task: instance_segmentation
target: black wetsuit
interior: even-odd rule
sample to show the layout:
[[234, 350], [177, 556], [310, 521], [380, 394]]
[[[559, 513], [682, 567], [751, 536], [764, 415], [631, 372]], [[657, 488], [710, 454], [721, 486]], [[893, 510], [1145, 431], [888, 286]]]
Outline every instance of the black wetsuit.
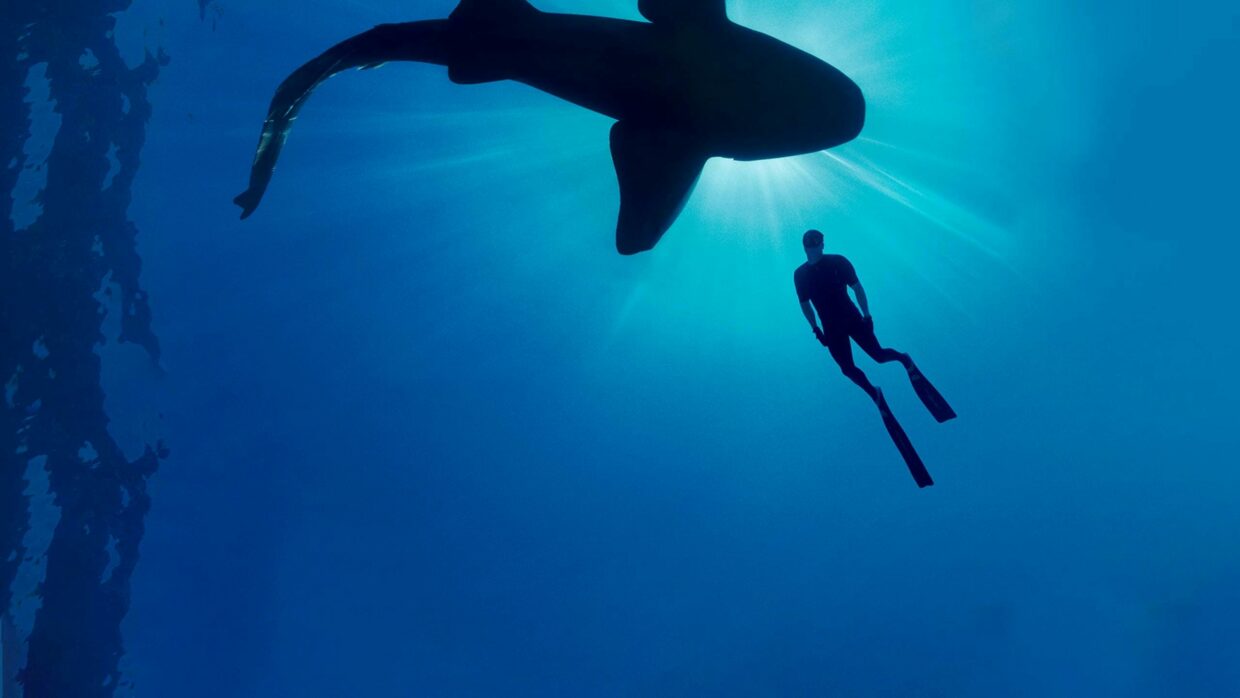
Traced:
[[842, 255], [826, 254], [814, 264], [806, 262], [795, 270], [794, 281], [799, 301], [811, 302], [819, 317], [827, 347], [844, 374], [874, 397], [875, 390], [863, 373], [856, 366], [853, 359], [850, 338], [878, 363], [897, 361], [909, 365], [907, 355], [895, 350], [881, 347], [875, 335], [872, 322], [865, 320], [848, 295], [847, 287], [859, 282], [852, 264]]

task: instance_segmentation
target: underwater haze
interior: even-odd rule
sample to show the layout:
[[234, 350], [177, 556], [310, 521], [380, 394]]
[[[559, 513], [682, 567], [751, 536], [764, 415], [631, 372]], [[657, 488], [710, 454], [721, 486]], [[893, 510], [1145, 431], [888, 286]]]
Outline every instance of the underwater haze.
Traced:
[[[301, 112], [261, 208], [242, 222], [231, 199], [245, 188], [257, 136], [275, 87], [294, 69], [336, 42], [380, 23], [446, 18], [454, 2], [265, 2], [138, 0], [117, 14], [116, 42], [130, 65], [161, 48], [171, 58], [149, 90], [152, 112], [129, 207], [161, 352], [158, 371], [137, 345], [100, 345], [111, 433], [131, 458], [159, 437], [171, 451], [149, 483], [151, 502], [125, 623], [120, 695], [187, 698], [226, 696], [1218, 696], [1240, 696], [1240, 343], [1236, 307], [1240, 12], [1235, 3], [729, 0], [730, 19], [812, 53], [851, 76], [867, 97], [866, 125], [858, 139], [825, 152], [758, 163], [711, 159], [682, 214], [653, 251], [621, 257], [614, 242], [619, 196], [607, 139], [612, 120], [515, 82], [453, 85], [442, 67], [404, 62], [337, 76], [319, 88]], [[857, 362], [884, 392], [937, 483], [918, 490], [868, 398], [845, 378], [805, 326], [791, 281], [806, 228], [823, 230], [827, 251], [848, 256], [864, 283], [880, 340], [912, 355], [960, 416], [940, 426], [925, 412], [898, 366]], [[636, 0], [534, 0], [538, 9], [640, 20]], [[34, 119], [32, 143], [53, 127]]]

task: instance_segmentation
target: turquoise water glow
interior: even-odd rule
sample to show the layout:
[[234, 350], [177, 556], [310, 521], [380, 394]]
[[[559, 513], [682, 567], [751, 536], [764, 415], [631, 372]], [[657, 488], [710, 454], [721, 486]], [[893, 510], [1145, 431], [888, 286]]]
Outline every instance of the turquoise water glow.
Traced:
[[[338, 40], [380, 22], [446, 17], [452, 2], [212, 4], [203, 23], [190, 5], [139, 1], [117, 29], [131, 56], [160, 44], [174, 59], [151, 92], [155, 110], [132, 207], [168, 374], [159, 379], [119, 349], [108, 395], [123, 433], [157, 394], [172, 457], [157, 475], [126, 636], [135, 695], [164, 696], [707, 696], [1228, 696], [1240, 694], [1240, 532], [1234, 304], [1237, 27], [1234, 4], [729, 1], [730, 18], [819, 55], [854, 78], [869, 100], [862, 138], [828, 152], [756, 164], [711, 160], [682, 216], [652, 253], [621, 258], [612, 242], [618, 197], [606, 138], [611, 121], [518, 84], [451, 85], [441, 67], [406, 64], [340, 76], [321, 88], [302, 113], [263, 206], [244, 223], [229, 202], [244, 186], [258, 128], [275, 85], [296, 66]], [[864, 395], [842, 377], [805, 327], [791, 286], [803, 229], [815, 226], [861, 273], [883, 342], [912, 353], [961, 415], [942, 426], [926, 416], [897, 367], [858, 362], [887, 395], [939, 485], [917, 491]], [[638, 19], [635, 3], [541, 1], [540, 9]]]

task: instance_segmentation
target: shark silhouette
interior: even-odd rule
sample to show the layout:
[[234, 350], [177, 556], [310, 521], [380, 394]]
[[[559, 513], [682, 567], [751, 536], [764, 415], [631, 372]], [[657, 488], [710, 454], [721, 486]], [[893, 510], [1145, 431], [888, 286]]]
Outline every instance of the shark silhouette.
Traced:
[[610, 145], [620, 189], [620, 207], [616, 236], [617, 251], [626, 255], [651, 249], [676, 219], [710, 156], [741, 160], [758, 160], [815, 152], [842, 144], [856, 137], [864, 124], [865, 102], [859, 87], [842, 72], [812, 55], [728, 20], [724, 0], [640, 0], [639, 11], [649, 22], [540, 12], [524, 0], [463, 0], [447, 19], [381, 25], [341, 42], [293, 72], [277, 89], [263, 126], [247, 190], [236, 198], [244, 219], [255, 210], [270, 181], [279, 154], [295, 118], [314, 88], [331, 76], [351, 68], [369, 69], [390, 61], [414, 61], [447, 66], [450, 81], [463, 85], [513, 79], [617, 120], [611, 129]]

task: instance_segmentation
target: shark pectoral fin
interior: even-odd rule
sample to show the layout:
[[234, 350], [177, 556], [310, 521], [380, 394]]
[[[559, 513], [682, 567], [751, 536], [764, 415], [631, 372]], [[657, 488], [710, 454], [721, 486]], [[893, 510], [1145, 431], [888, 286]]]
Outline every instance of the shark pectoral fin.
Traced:
[[727, 21], [725, 0], [639, 0], [639, 13], [653, 24], [686, 24], [719, 21]]
[[620, 208], [616, 237], [617, 250], [625, 256], [652, 249], [680, 213], [698, 178], [707, 158], [702, 149], [688, 139], [682, 131], [654, 125], [629, 123], [621, 121], [613, 126], [610, 137], [611, 150], [620, 188]]

